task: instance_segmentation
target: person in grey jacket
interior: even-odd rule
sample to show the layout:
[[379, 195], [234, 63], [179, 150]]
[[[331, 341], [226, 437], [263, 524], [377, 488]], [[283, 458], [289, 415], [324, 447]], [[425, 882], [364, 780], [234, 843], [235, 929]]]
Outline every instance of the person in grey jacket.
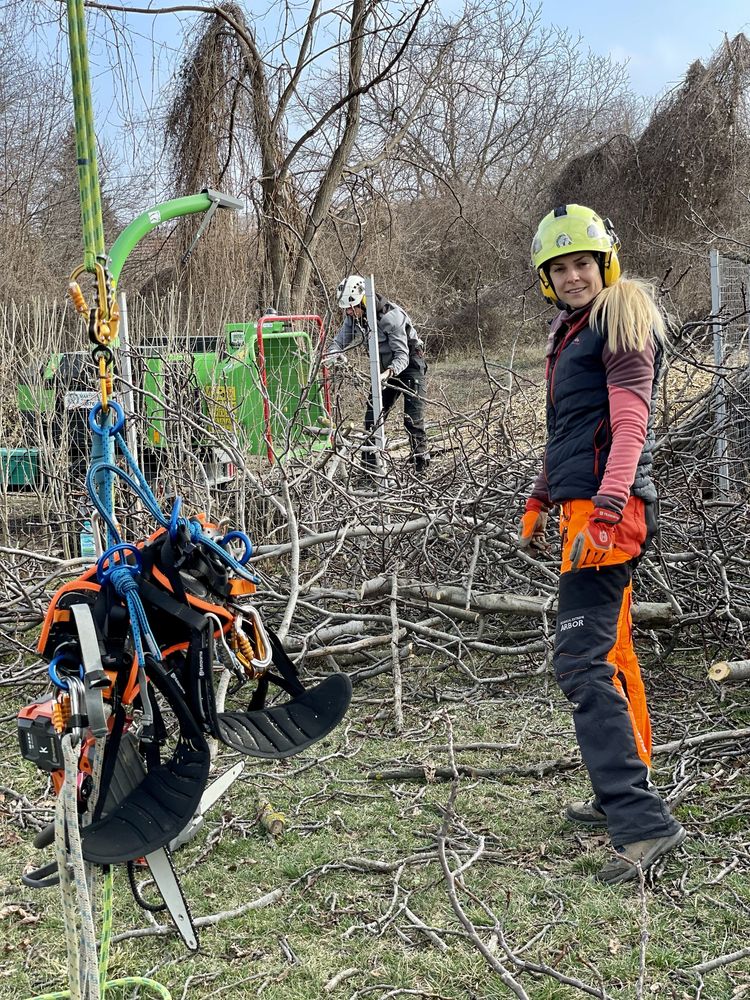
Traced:
[[[426, 471], [430, 459], [424, 423], [424, 412], [426, 385], [426, 365], [423, 344], [417, 333], [409, 316], [401, 307], [376, 293], [375, 306], [382, 399], [382, 419], [385, 420], [399, 397], [403, 398], [405, 428], [410, 440], [412, 464], [417, 475]], [[364, 279], [358, 275], [350, 275], [339, 283], [336, 294], [338, 306], [345, 312], [343, 323], [326, 356], [326, 362], [335, 363], [345, 360], [348, 351], [362, 343], [366, 345], [369, 328], [366, 314], [365, 287]], [[370, 393], [365, 414], [365, 427], [369, 432], [374, 426], [372, 397]], [[365, 452], [363, 462], [366, 467], [376, 463], [371, 452]]]

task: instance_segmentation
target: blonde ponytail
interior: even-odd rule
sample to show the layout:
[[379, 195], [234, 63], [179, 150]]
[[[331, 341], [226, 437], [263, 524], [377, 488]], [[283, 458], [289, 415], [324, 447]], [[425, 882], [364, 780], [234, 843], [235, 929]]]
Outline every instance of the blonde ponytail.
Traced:
[[655, 291], [652, 284], [637, 278], [621, 278], [612, 285], [603, 289], [597, 297], [590, 314], [590, 325], [601, 333], [606, 331], [609, 347], [612, 352], [636, 350], [643, 350], [652, 334], [659, 341], [663, 339], [665, 328], [665, 320], [655, 301]]

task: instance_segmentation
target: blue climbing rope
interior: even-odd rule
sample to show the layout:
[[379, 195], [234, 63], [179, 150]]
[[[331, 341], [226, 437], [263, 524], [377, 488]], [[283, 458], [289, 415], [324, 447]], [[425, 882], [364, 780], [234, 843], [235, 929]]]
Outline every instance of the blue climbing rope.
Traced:
[[[244, 567], [252, 555], [252, 543], [246, 533], [234, 529], [218, 540], [205, 533], [199, 519], [181, 517], [182, 497], [176, 497], [169, 518], [164, 514], [137, 462], [128, 447], [122, 432], [125, 425], [124, 411], [118, 403], [110, 401], [107, 409], [115, 415], [102, 424], [99, 419], [103, 409], [101, 402], [95, 404], [89, 415], [89, 425], [94, 436], [94, 444], [100, 439], [103, 443], [96, 458], [92, 446], [92, 463], [86, 476], [86, 487], [92, 503], [108, 527], [108, 549], [101, 558], [111, 558], [111, 553], [118, 551], [117, 546], [123, 544], [114, 516], [112, 477], [118, 476], [141, 501], [158, 525], [166, 529], [174, 542], [182, 529], [186, 530], [191, 541], [204, 546], [215, 554], [236, 574], [253, 583], [259, 582], [257, 576]], [[236, 559], [227, 547], [233, 542], [240, 542], [244, 548], [241, 557]], [[114, 463], [114, 444], [127, 463], [128, 472]]]

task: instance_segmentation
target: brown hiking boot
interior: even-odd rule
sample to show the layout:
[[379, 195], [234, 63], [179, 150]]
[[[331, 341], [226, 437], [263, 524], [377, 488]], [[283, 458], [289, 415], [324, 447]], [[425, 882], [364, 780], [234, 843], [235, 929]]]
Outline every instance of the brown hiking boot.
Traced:
[[686, 836], [686, 830], [679, 825], [677, 831], [669, 836], [634, 842], [615, 849], [616, 855], [594, 876], [598, 881], [612, 885], [632, 880], [638, 878], [638, 863], [644, 872], [660, 858], [681, 844]]
[[565, 811], [565, 818], [572, 822], [594, 827], [606, 827], [607, 823], [607, 819], [605, 814], [601, 809], [596, 798], [593, 797], [587, 800], [576, 800], [567, 804]]

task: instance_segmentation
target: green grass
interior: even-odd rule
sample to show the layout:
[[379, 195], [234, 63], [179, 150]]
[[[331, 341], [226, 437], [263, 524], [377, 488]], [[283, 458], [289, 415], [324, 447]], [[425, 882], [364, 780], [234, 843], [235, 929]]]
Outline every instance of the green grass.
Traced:
[[[345, 726], [303, 756], [272, 765], [249, 761], [245, 774], [211, 815], [205, 831], [175, 857], [194, 918], [234, 908], [276, 888], [285, 892], [276, 904], [200, 930], [201, 952], [190, 956], [175, 936], [125, 941], [114, 946], [109, 976], [151, 975], [170, 989], [173, 999], [221, 997], [231, 1000], [260, 995], [269, 1000], [378, 1000], [397, 996], [484, 1000], [512, 996], [462, 931], [451, 905], [435, 847], [450, 796], [450, 784], [369, 781], [368, 771], [400, 763], [447, 766], [448, 719], [455, 743], [521, 741], [512, 752], [457, 751], [457, 762], [478, 767], [525, 765], [575, 752], [570, 715], [560, 695], [536, 680], [473, 703], [439, 706], [415, 698], [407, 705], [405, 734], [396, 734], [363, 700], [389, 697], [387, 677], [362, 688]], [[595, 986], [600, 981], [615, 1000], [636, 999], [643, 918], [637, 887], [599, 887], [591, 877], [607, 858], [606, 836], [567, 825], [560, 814], [565, 800], [588, 789], [582, 767], [540, 778], [461, 779], [448, 832], [452, 866], [479, 852], [465, 876], [466, 887], [492, 910], [514, 952]], [[746, 811], [722, 816], [750, 793], [747, 753], [735, 747], [709, 753], [657, 758], [656, 781], [668, 789], [677, 775], [692, 781], [678, 814], [692, 834], [682, 849], [666, 860], [646, 894], [646, 969], [643, 997], [697, 998], [697, 980], [679, 978], [678, 970], [748, 946], [750, 883]], [[24, 865], [39, 860], [12, 796], [0, 801], [0, 837], [4, 859], [0, 913], [0, 998], [24, 998], [66, 985], [58, 890], [32, 891], [19, 882]], [[674, 737], [672, 720], [696, 713], [696, 731], [723, 728], [732, 722], [732, 705], [716, 706], [697, 666], [682, 692], [655, 692], [657, 743]], [[19, 761], [12, 716], [15, 706], [5, 695], [0, 733], [0, 782], [44, 808], [42, 775]], [[745, 960], [706, 975], [700, 1000], [737, 1000], [750, 994], [750, 963]], [[134, 904], [122, 871], [116, 871], [114, 934], [149, 924]], [[518, 975], [532, 1000], [566, 1000], [583, 994], [546, 976]], [[266, 797], [288, 818], [284, 835], [274, 843], [256, 821], [258, 796]], [[485, 944], [492, 939], [492, 922], [476, 901], [462, 893], [460, 899]], [[404, 903], [448, 945], [445, 952], [410, 923]], [[324, 987], [339, 972], [356, 969], [329, 994]], [[367, 862], [388, 862], [390, 871], [368, 870]], [[222, 770], [232, 758], [225, 753], [218, 761]]]

